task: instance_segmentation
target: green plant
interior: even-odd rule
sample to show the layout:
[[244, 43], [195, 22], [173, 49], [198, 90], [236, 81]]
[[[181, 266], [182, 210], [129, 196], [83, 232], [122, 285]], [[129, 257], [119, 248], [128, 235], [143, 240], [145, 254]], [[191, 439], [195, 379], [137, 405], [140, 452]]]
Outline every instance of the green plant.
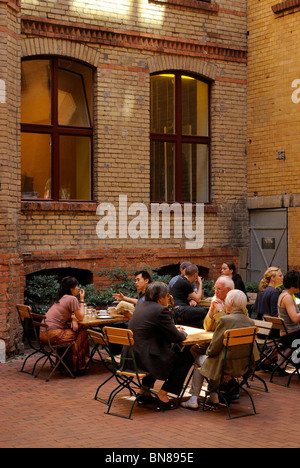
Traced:
[[55, 297], [58, 291], [60, 284], [57, 276], [51, 275], [50, 276], [36, 275], [26, 281], [25, 294], [25, 304], [29, 305], [34, 308], [38, 313], [45, 314], [49, 308], [52, 301]]
[[206, 297], [213, 297], [214, 295], [214, 281], [212, 280], [204, 280], [203, 279], [202, 284], [204, 295]]
[[258, 291], [258, 287], [259, 283], [255, 282], [245, 282], [246, 291], [250, 293], [250, 292], [257, 293]]

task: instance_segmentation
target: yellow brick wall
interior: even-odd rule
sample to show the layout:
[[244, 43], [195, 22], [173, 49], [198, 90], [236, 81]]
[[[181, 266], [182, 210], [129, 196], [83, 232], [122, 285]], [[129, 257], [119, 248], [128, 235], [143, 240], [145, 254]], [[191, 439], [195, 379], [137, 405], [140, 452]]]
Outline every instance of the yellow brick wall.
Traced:
[[[279, 2], [272, 0], [266, 0], [262, 1], [248, 0], [248, 55], [247, 78], [247, 159], [248, 193], [249, 198], [257, 197], [270, 203], [265, 197], [275, 196], [277, 202], [269, 204], [270, 208], [281, 207], [285, 194], [288, 202], [283, 205], [289, 207], [288, 216], [289, 238], [288, 252], [289, 252], [288, 264], [300, 268], [300, 252], [298, 248], [299, 231], [295, 226], [299, 226], [299, 215], [300, 171], [300, 157], [299, 153], [300, 141], [299, 127], [300, 123], [300, 103], [297, 99], [300, 94], [296, 92], [300, 87], [300, 82], [296, 85], [295, 80], [300, 80], [299, 55], [300, 40], [299, 29], [300, 13], [299, 8], [292, 7], [293, 1]], [[286, 160], [276, 160], [276, 151], [285, 150]], [[287, 8], [276, 14], [272, 11], [272, 6], [279, 4]]]
[[[300, 79], [299, 64], [299, 47], [300, 43], [299, 28], [300, 13], [288, 14], [283, 17], [277, 17], [270, 8], [277, 2], [273, 0], [265, 0], [261, 2], [250, 0], [248, 4], [248, 18], [249, 44], [247, 78], [248, 82], [247, 96], [248, 118], [247, 144], [248, 164], [248, 195], [253, 196], [255, 192], [258, 196], [300, 192], [300, 166], [299, 149], [300, 139], [299, 128], [300, 104], [293, 103], [292, 95], [295, 90], [292, 86], [293, 80]], [[286, 158], [285, 162], [276, 159], [276, 150], [285, 150]]]

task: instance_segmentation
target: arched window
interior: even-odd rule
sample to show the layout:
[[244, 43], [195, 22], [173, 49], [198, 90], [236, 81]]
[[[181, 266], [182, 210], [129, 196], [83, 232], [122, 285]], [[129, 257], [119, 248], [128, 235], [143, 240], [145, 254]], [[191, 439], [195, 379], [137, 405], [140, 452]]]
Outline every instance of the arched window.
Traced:
[[210, 202], [209, 168], [210, 138], [209, 110], [210, 88], [209, 84], [192, 76], [178, 72], [157, 74], [151, 75], [151, 201], [182, 202]]
[[22, 161], [21, 165], [22, 187], [22, 199], [74, 200], [92, 200], [92, 143], [93, 135], [92, 112], [92, 93], [93, 73], [92, 69], [80, 63], [60, 58], [39, 58], [32, 60], [23, 60], [22, 65], [21, 117], [21, 147]]

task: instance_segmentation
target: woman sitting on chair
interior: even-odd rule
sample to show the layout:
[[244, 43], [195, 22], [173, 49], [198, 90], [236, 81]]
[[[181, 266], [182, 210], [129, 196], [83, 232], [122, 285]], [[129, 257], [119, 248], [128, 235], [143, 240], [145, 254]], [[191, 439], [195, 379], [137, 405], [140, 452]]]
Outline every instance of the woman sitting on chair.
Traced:
[[[283, 354], [288, 357], [292, 352], [292, 345], [293, 341], [300, 338], [300, 313], [299, 308], [296, 304], [294, 297], [294, 295], [300, 293], [300, 272], [292, 270], [286, 273], [283, 282], [285, 289], [278, 298], [278, 307], [279, 317], [284, 321], [288, 334], [287, 336], [282, 336], [281, 340], [284, 348]], [[285, 370], [285, 369], [280, 366], [277, 371], [278, 375], [281, 376], [289, 375]], [[281, 365], [283, 361], [283, 357], [278, 355], [277, 365]]]
[[[48, 332], [50, 341], [54, 346], [56, 344], [67, 345], [75, 340], [75, 342], [66, 357], [66, 363], [73, 373], [77, 372], [84, 369], [89, 352], [89, 344], [87, 331], [81, 328], [75, 318], [72, 318], [73, 313], [78, 320], [84, 319], [84, 300], [85, 292], [82, 288], [79, 292], [78, 282], [76, 278], [70, 277], [65, 277], [62, 281], [56, 299], [46, 314], [45, 321], [48, 328]], [[47, 344], [48, 340], [46, 329], [41, 326], [40, 335], [41, 342]], [[80, 295], [80, 304], [75, 296]]]

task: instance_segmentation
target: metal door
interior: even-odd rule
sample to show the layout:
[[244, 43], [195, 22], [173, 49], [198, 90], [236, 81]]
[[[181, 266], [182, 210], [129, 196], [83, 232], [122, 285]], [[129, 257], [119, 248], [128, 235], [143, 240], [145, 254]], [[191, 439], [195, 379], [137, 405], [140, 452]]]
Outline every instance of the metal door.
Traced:
[[248, 269], [250, 273], [250, 281], [259, 282], [262, 278], [264, 273], [269, 266], [279, 266], [282, 270], [283, 274], [287, 272], [288, 253], [287, 216], [287, 209], [267, 209], [263, 210], [256, 210], [250, 211], [250, 266]]

